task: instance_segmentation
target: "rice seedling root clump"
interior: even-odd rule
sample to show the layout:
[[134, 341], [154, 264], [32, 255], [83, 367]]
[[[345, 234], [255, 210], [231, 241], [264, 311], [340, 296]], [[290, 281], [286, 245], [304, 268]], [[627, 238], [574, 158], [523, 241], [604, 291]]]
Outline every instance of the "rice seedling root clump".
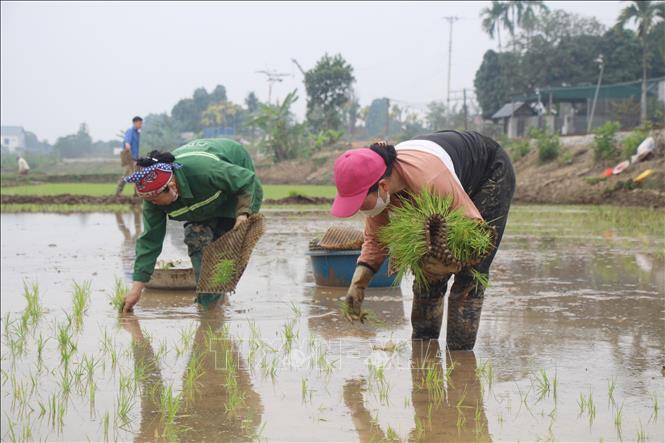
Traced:
[[493, 250], [495, 241], [495, 229], [488, 224], [466, 217], [460, 208], [452, 209], [452, 198], [437, 195], [425, 188], [418, 194], [409, 194], [400, 197], [401, 206], [396, 207], [392, 210], [389, 223], [379, 231], [379, 240], [388, 248], [391, 261], [391, 268], [398, 274], [398, 280], [408, 272], [412, 272], [418, 283], [427, 285], [427, 279], [423, 267], [423, 258], [430, 257], [446, 265], [460, 268], [476, 265]]

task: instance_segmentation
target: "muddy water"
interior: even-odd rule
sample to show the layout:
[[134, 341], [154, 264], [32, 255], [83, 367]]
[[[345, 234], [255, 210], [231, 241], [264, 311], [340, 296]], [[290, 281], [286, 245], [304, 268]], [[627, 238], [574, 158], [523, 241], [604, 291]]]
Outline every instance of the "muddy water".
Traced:
[[[587, 208], [516, 207], [494, 265], [484, 306], [477, 345], [473, 352], [445, 352], [444, 343], [412, 343], [409, 318], [413, 294], [408, 281], [399, 288], [369, 290], [365, 305], [379, 320], [366, 325], [346, 323], [336, 308], [345, 290], [316, 287], [305, 252], [309, 239], [334, 223], [322, 214], [268, 214], [268, 232], [260, 242], [236, 293], [219, 305], [205, 308], [192, 305], [192, 293], [155, 291], [145, 293], [134, 315], [119, 318], [108, 301], [116, 277], [130, 278], [134, 238], [141, 225], [132, 214], [40, 215], [2, 215], [2, 439], [41, 440], [224, 440], [377, 441], [383, 439], [439, 441], [536, 440], [587, 441], [640, 440], [663, 441], [664, 289], [663, 228], [624, 222], [635, 215], [628, 211], [608, 221]], [[21, 331], [20, 319], [26, 303], [22, 295], [24, 281], [38, 282], [44, 315]], [[72, 306], [72, 282], [92, 281], [92, 298], [79, 328], [66, 320]], [[171, 224], [162, 258], [186, 257], [181, 224]], [[69, 364], [64, 364], [57, 331], [67, 331], [76, 347]], [[182, 401], [174, 407], [172, 421], [167, 412], [168, 389]], [[95, 361], [91, 376], [84, 370], [86, 361]]]

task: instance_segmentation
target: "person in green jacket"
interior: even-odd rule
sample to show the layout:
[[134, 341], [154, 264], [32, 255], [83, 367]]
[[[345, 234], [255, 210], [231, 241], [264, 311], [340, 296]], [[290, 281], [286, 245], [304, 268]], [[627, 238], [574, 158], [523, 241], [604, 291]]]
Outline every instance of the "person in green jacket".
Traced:
[[[146, 283], [150, 280], [165, 237], [167, 218], [178, 221], [184, 221], [185, 239], [197, 282], [199, 278], [204, 248], [226, 232], [247, 220], [248, 216], [259, 211], [263, 195], [261, 183], [257, 177], [251, 157], [241, 144], [229, 139], [201, 139], [194, 140], [170, 153], [153, 151], [146, 157], [138, 160], [139, 171], [125, 178], [126, 182], [135, 183], [137, 193], [144, 201], [142, 210], [144, 229], [143, 234], [137, 239], [132, 286], [124, 299], [123, 312], [130, 312], [139, 300]], [[202, 301], [202, 293], [196, 299]]]

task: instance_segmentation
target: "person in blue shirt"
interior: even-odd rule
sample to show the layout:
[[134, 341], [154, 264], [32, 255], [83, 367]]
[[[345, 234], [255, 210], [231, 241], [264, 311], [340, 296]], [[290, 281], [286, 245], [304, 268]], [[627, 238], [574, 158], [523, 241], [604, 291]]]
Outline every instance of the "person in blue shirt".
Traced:
[[121, 195], [125, 184], [124, 177], [133, 174], [136, 170], [136, 162], [139, 157], [140, 131], [141, 131], [143, 120], [141, 117], [137, 116], [132, 119], [132, 126], [125, 133], [123, 141], [123, 150], [121, 154], [121, 164], [124, 169], [123, 175], [117, 183], [116, 196]]

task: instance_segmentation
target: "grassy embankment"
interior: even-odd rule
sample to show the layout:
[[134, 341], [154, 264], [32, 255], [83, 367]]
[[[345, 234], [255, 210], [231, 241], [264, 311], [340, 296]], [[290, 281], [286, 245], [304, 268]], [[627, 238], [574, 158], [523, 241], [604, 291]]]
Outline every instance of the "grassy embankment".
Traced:
[[[50, 196], [66, 194], [98, 197], [114, 195], [116, 187], [114, 183], [46, 183], [41, 184], [4, 187], [0, 188], [0, 194], [5, 195], [38, 196]], [[87, 212], [125, 212], [130, 210], [130, 206], [122, 204], [74, 204], [70, 205], [58, 204], [9, 203], [1, 205], [0, 211], [5, 213], [28, 212], [53, 212], [64, 213]], [[320, 197], [333, 198], [335, 194], [335, 186], [303, 185], [264, 185], [264, 199], [281, 199], [296, 195], [300, 195], [308, 197]], [[326, 209], [328, 205], [278, 205], [283, 209], [293, 208]], [[126, 186], [122, 195], [131, 196], [133, 191], [131, 186]], [[269, 204], [264, 207], [271, 208]]]

